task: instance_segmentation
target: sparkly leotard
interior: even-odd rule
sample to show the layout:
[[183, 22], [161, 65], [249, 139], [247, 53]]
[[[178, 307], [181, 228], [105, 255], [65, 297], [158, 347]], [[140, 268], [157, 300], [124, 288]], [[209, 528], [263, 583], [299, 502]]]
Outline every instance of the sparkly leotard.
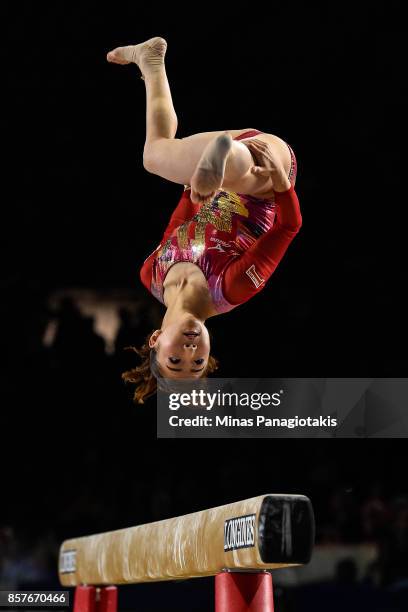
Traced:
[[[196, 264], [204, 273], [215, 308], [220, 313], [226, 312], [249, 299], [264, 287], [301, 225], [301, 217], [298, 200], [294, 189], [297, 167], [295, 155], [289, 146], [291, 157], [291, 168], [288, 176], [292, 187], [285, 193], [275, 193], [271, 199], [262, 199], [221, 189], [210, 202], [204, 205], [191, 203], [190, 190], [186, 188], [157, 248], [145, 261], [139, 274], [145, 287], [163, 304], [163, 283], [168, 271], [175, 263], [188, 262]], [[256, 130], [239, 135], [235, 140], [251, 137], [262, 132]]]

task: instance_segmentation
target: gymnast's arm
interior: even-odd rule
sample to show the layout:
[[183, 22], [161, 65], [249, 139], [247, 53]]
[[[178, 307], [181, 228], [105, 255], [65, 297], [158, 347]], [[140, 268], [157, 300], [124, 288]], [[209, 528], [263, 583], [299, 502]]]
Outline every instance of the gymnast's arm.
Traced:
[[177, 206], [173, 212], [167, 227], [163, 235], [161, 243], [163, 243], [171, 234], [174, 230], [185, 222], [192, 219], [195, 214], [200, 206], [194, 205], [190, 198], [191, 190], [185, 190], [182, 195]]
[[198, 207], [191, 202], [190, 195], [190, 190], [185, 190], [182, 195], [177, 206], [173, 212], [159, 245], [154, 252], [150, 254], [144, 262], [140, 272], [140, 279], [147, 289], [150, 290], [152, 270], [153, 262], [156, 252], [172, 233], [175, 228], [183, 224], [186, 220], [190, 220], [194, 215]]
[[275, 191], [276, 217], [274, 224], [271, 229], [261, 236], [243, 255], [232, 262], [225, 271], [223, 282], [223, 295], [230, 304], [239, 304], [245, 302], [262, 289], [283, 257], [288, 247], [302, 226], [302, 220], [298, 197], [288, 180], [279, 185], [284, 187], [291, 186], [284, 191]]

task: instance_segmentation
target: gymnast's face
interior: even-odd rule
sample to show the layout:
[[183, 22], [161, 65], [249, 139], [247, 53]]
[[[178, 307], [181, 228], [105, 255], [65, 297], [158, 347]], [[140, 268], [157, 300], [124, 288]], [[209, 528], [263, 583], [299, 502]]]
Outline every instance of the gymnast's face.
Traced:
[[162, 330], [156, 330], [152, 335], [149, 342], [150, 347], [156, 349], [157, 361], [163, 376], [167, 378], [200, 378], [207, 366], [210, 352], [210, 342], [208, 330], [202, 322], [190, 316], [167, 326]]

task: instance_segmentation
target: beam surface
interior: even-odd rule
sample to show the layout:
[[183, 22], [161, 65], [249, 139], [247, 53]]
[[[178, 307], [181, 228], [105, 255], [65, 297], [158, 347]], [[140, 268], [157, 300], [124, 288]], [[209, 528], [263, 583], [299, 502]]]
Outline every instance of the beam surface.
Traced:
[[301, 495], [264, 495], [183, 516], [110, 532], [67, 540], [60, 546], [59, 575], [62, 586], [75, 586], [81, 584], [101, 585], [134, 583], [192, 578], [214, 575], [224, 570], [239, 571], [256, 571], [269, 570], [307, 563], [310, 559], [314, 542], [314, 517], [310, 499]]

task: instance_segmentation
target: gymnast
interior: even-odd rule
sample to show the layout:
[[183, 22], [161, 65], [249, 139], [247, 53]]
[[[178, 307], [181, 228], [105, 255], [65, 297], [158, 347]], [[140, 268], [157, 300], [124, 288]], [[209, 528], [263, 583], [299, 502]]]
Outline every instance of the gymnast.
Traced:
[[230, 130], [198, 133], [185, 138], [176, 138], [178, 122], [165, 69], [166, 40], [156, 36], [140, 44], [115, 48], [106, 55], [109, 62], [124, 65], [134, 63], [139, 67], [146, 89], [146, 138], [143, 155], [143, 165], [148, 172], [184, 186], [180, 200], [157, 247], [145, 260], [140, 273], [141, 281], [152, 295], [167, 307], [160, 328], [150, 333], [141, 349], [134, 349], [143, 361], [139, 366], [123, 374], [124, 381], [136, 383], [135, 402], [141, 403], [156, 391], [158, 379], [181, 379], [205, 377], [218, 368], [218, 362], [210, 353], [210, 339], [206, 324], [208, 318], [227, 312], [248, 300], [263, 289], [301, 226], [302, 220], [298, 199], [294, 190], [297, 167], [295, 155], [290, 146], [279, 137], [253, 129]]

